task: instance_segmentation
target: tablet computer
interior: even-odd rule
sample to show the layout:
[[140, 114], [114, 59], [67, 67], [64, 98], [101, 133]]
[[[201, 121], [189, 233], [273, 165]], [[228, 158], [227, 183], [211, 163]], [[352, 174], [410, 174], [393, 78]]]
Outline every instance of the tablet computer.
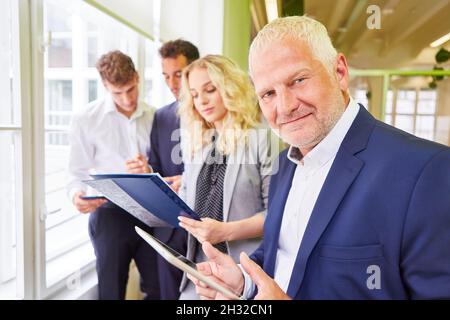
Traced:
[[136, 226], [135, 227], [136, 232], [150, 245], [168, 262], [181, 270], [190, 274], [201, 281], [205, 283], [210, 287], [220, 292], [229, 298], [235, 300], [244, 300], [244, 298], [234, 293], [227, 288], [220, 285], [211, 279], [205, 276], [201, 273], [197, 271], [196, 264], [162, 242], [140, 228]]

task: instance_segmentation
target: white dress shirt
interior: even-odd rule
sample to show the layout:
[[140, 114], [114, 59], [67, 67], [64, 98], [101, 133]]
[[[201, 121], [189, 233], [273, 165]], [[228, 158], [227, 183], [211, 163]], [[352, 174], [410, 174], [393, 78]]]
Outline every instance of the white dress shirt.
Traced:
[[139, 102], [136, 110], [129, 119], [118, 111], [111, 96], [107, 95], [104, 99], [93, 101], [80, 113], [73, 117], [69, 134], [70, 148], [69, 158], [67, 191], [71, 201], [76, 192], [81, 190], [86, 191], [87, 187], [82, 181], [90, 178], [89, 173], [126, 173], [125, 161], [134, 157], [139, 153], [146, 156], [150, 147], [150, 135], [155, 109], [150, 107], [143, 102]]
[[[299, 150], [291, 146], [288, 152], [288, 159], [297, 165], [289, 192], [284, 210], [278, 244], [274, 274], [274, 279], [283, 291], [287, 292], [297, 254], [305, 231], [319, 194], [342, 142], [353, 122], [359, 110], [359, 105], [350, 98], [349, 105], [330, 133], [316, 146], [308, 153], [303, 158]], [[249, 297], [255, 291], [255, 286], [251, 281], [249, 276], [244, 272], [245, 283], [244, 296]]]

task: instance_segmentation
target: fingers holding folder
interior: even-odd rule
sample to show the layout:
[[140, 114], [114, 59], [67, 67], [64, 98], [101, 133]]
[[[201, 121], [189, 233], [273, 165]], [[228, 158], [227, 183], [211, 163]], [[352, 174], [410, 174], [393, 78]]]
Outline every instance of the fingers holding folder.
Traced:
[[164, 179], [177, 194], [179, 190], [180, 189], [182, 180], [181, 179], [182, 176], [180, 175], [175, 175], [177, 176], [165, 177], [164, 178]]

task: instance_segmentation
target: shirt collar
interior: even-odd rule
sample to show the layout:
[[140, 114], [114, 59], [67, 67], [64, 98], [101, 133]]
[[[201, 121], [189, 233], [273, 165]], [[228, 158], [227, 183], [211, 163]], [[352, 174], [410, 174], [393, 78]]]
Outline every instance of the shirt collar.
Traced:
[[117, 112], [117, 109], [111, 95], [109, 94], [107, 94], [105, 99], [105, 103], [104, 114], [112, 113], [113, 112]]
[[[111, 113], [115, 112], [119, 113], [111, 95], [109, 94], [108, 93], [105, 99], [105, 104], [104, 113], [105, 115]], [[140, 117], [144, 114], [145, 110], [144, 104], [142, 102], [138, 102], [137, 108], [130, 118], [131, 121]]]
[[359, 109], [359, 106], [351, 97], [348, 105], [344, 112], [333, 128], [321, 142], [316, 146], [305, 156], [303, 156], [298, 148], [291, 146], [288, 151], [287, 155], [288, 159], [298, 165], [302, 165], [306, 168], [317, 169], [321, 167], [336, 156], [341, 144], [358, 113]]

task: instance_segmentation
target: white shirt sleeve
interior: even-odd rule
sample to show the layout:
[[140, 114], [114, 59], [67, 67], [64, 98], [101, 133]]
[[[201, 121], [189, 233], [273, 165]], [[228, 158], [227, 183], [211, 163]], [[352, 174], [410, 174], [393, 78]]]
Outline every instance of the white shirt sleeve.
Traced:
[[248, 274], [241, 265], [242, 264], [238, 264], [238, 265], [242, 272], [244, 277], [244, 288], [242, 296], [246, 299], [248, 299], [253, 295], [256, 288], [256, 286], [254, 282], [253, 282]]
[[74, 194], [79, 191], [85, 191], [88, 187], [81, 181], [84, 180], [90, 179], [89, 172], [94, 166], [94, 155], [95, 149], [93, 143], [86, 133], [88, 123], [81, 118], [76, 116], [74, 116], [69, 133], [69, 141], [70, 145], [69, 150], [69, 155], [67, 179], [67, 185], [66, 189], [70, 200], [72, 201]]

